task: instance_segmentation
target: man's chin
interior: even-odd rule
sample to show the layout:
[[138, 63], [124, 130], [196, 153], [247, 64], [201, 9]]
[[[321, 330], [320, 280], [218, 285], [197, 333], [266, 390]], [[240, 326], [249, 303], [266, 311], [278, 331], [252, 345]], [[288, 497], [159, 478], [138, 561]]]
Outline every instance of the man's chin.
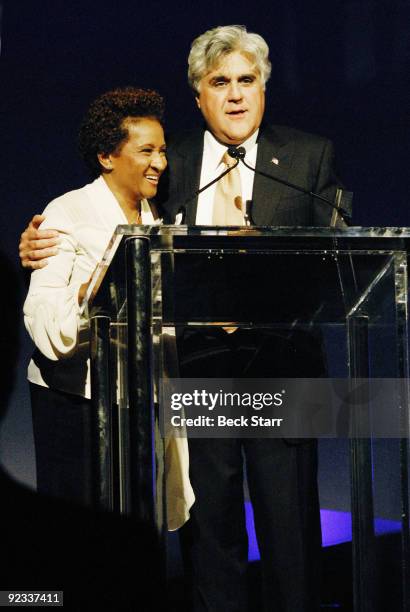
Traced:
[[225, 133], [225, 137], [224, 141], [228, 144], [235, 145], [240, 145], [250, 137], [257, 129], [243, 128], [244, 129], [230, 130]]

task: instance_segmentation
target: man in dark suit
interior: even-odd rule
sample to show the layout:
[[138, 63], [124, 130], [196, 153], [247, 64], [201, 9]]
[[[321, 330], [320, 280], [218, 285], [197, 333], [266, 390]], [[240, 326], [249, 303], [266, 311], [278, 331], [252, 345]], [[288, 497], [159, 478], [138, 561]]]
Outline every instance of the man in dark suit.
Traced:
[[[163, 179], [161, 186], [165, 208], [172, 218], [181, 205], [186, 205], [186, 221], [188, 225], [211, 223], [212, 217], [207, 210], [213, 207], [212, 196], [217, 188], [213, 186], [198, 197], [192, 197], [196, 189], [205, 185], [208, 178], [214, 178], [225, 168], [217, 154], [223, 154], [227, 147], [240, 145], [246, 149], [246, 160], [257, 169], [280, 179], [287, 180], [333, 200], [336, 188], [336, 180], [333, 170], [333, 147], [329, 140], [281, 126], [268, 126], [263, 121], [265, 105], [265, 85], [271, 70], [266, 42], [259, 36], [237, 26], [227, 26], [210, 30], [193, 42], [188, 61], [189, 65], [188, 78], [195, 95], [196, 102], [205, 120], [205, 127], [179, 136], [168, 143], [168, 181]], [[327, 205], [260, 175], [255, 176], [240, 163], [243, 199], [252, 199], [252, 218], [255, 225], [329, 225], [333, 210]]]
[[[334, 155], [332, 142], [326, 139], [283, 126], [276, 125], [272, 126], [261, 123], [257, 140], [256, 170], [263, 172], [303, 187], [333, 200], [336, 192], [337, 180], [334, 174]], [[261, 226], [329, 226], [333, 212], [328, 205], [265, 177], [257, 174], [254, 179], [252, 197], [252, 223]], [[197, 130], [170, 138], [167, 149], [168, 167], [166, 176], [162, 178], [161, 193], [165, 199], [165, 207], [170, 216], [170, 220], [174, 220], [181, 206], [187, 201], [185, 223], [189, 225], [196, 225], [198, 197], [191, 197], [200, 186], [201, 165], [203, 150], [204, 130]]]
[[[193, 572], [193, 598], [195, 611], [237, 611], [246, 609], [246, 583], [247, 544], [243, 498], [243, 454], [254, 513], [262, 566], [264, 608], [271, 611], [304, 612], [319, 609], [320, 541], [319, 505], [316, 477], [317, 466], [316, 443], [261, 439], [189, 439], [190, 477], [196, 497], [190, 520], [181, 533]], [[227, 26], [208, 31], [193, 42], [189, 58], [189, 81], [205, 123], [204, 127], [170, 141], [168, 149], [168, 176], [162, 183], [163, 206], [172, 220], [183, 209], [187, 225], [243, 225], [243, 214], [223, 217], [225, 222], [214, 222], [220, 198], [218, 182], [194, 197], [195, 192], [216, 178], [225, 168], [227, 147], [245, 147], [247, 163], [259, 170], [334, 200], [337, 184], [333, 169], [333, 148], [329, 140], [281, 126], [264, 125], [265, 85], [270, 73], [267, 44], [261, 37], [237, 26]], [[209, 329], [186, 330], [178, 345], [181, 377], [208, 378], [318, 377], [325, 374], [319, 339], [299, 332], [289, 336], [265, 331]], [[251, 219], [255, 225], [309, 226], [329, 226], [332, 218], [332, 207], [251, 171], [239, 164], [241, 193], [234, 192], [234, 206], [244, 213], [244, 200], [252, 200]], [[266, 269], [257, 273], [266, 281]]]
[[[292, 129], [264, 124], [265, 85], [270, 73], [267, 43], [241, 26], [224, 26], [208, 31], [193, 42], [189, 58], [189, 80], [206, 127], [170, 140], [168, 151], [168, 176], [162, 180], [161, 193], [163, 209], [171, 223], [183, 208], [187, 225], [243, 225], [244, 202], [252, 201], [251, 220], [258, 225], [330, 225], [333, 210], [325, 204], [264, 177], [255, 175], [241, 164], [235, 169], [236, 177], [225, 190], [224, 201], [217, 183], [193, 198], [195, 191], [217, 177], [229, 163], [225, 153], [230, 146], [245, 147], [247, 162], [263, 172], [294, 183], [334, 200], [337, 184], [333, 169], [333, 148], [328, 140]], [[319, 574], [320, 534], [318, 495], [316, 479], [317, 461], [315, 442], [294, 443], [282, 440], [190, 439], [190, 475], [196, 497], [190, 520], [183, 532], [184, 550], [192, 570], [194, 612], [238, 612], [246, 609], [246, 584], [247, 544], [243, 503], [243, 458], [244, 454], [261, 556], [265, 609], [286, 612], [307, 612], [319, 608]], [[181, 377], [270, 377], [293, 376], [313, 377], [324, 375], [316, 338], [308, 342], [296, 335], [290, 338], [256, 332], [220, 330], [187, 332], [179, 342]], [[21, 258], [26, 268], [41, 265], [35, 239], [49, 237], [35, 232], [36, 219], [21, 242]], [[54, 243], [49, 241], [40, 245], [53, 249]], [[221, 200], [228, 203], [220, 211]]]

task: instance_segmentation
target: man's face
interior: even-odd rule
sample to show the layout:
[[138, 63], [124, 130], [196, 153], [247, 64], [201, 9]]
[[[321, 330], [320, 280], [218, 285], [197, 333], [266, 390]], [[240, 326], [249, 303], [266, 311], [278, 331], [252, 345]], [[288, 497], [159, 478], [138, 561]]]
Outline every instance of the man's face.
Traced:
[[263, 116], [265, 104], [265, 94], [259, 73], [249, 59], [239, 52], [233, 52], [225, 57], [217, 67], [201, 79], [199, 86], [199, 93], [196, 100], [209, 129], [218, 140], [226, 144], [240, 145], [259, 128]]

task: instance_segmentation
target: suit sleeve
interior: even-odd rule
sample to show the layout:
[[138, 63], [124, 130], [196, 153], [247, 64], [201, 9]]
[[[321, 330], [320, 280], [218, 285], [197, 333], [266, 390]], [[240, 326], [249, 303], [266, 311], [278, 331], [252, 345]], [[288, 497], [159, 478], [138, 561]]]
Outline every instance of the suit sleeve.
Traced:
[[46, 219], [41, 228], [50, 228], [59, 230], [61, 241], [57, 255], [49, 259], [47, 267], [32, 272], [29, 290], [24, 306], [24, 321], [29, 334], [39, 350], [49, 359], [56, 360], [69, 355], [77, 345], [78, 338], [79, 318], [78, 291], [83, 281], [78, 278], [74, 282], [72, 274], [78, 246], [73, 231], [73, 226], [67, 215], [56, 207], [50, 205], [44, 212]]

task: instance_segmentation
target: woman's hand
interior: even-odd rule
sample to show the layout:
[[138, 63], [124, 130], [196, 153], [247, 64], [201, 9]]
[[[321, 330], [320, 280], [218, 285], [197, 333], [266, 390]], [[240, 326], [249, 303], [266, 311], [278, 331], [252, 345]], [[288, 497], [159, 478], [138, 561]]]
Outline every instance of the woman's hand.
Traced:
[[59, 243], [59, 233], [55, 230], [40, 230], [38, 229], [45, 218], [43, 215], [35, 215], [32, 219], [27, 227], [21, 235], [19, 246], [19, 254], [22, 266], [31, 270], [40, 269], [47, 265], [49, 257], [56, 255], [58, 251], [57, 246]]

